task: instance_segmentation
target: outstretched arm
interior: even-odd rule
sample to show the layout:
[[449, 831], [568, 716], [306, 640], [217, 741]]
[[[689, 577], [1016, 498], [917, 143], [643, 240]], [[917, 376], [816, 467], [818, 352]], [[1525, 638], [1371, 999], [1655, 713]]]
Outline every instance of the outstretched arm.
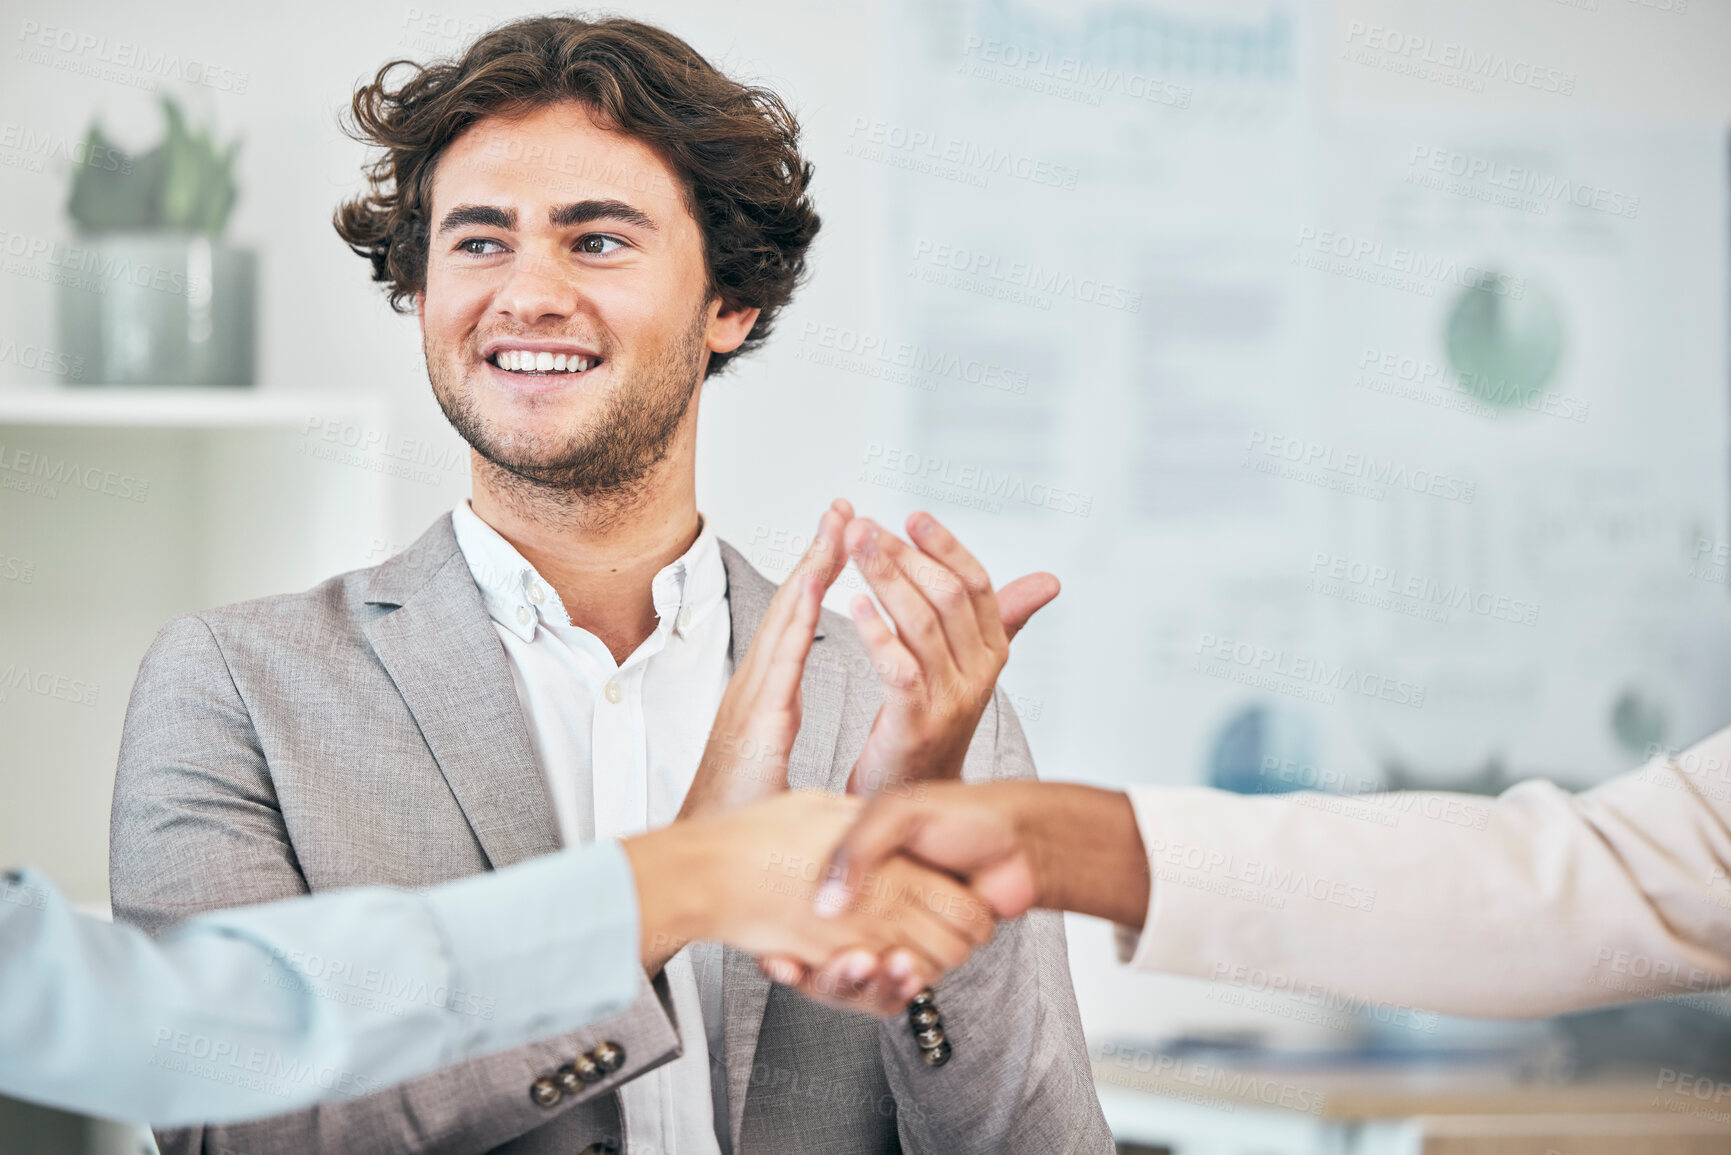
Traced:
[[1702, 994], [1731, 982], [1731, 734], [1727, 729], [1676, 755], [1665, 755], [1579, 795], [1535, 779], [1491, 799], [1459, 794], [1407, 792], [1349, 797], [1314, 794], [1244, 797], [1202, 788], [1134, 788], [1127, 794], [1059, 784], [929, 785], [922, 797], [875, 799], [839, 848], [832, 898], [889, 854], [908, 854], [965, 878], [1004, 916], [1033, 905], [1093, 913], [1123, 925], [1123, 957], [1139, 969], [1226, 980], [1253, 972], [1290, 990], [1316, 989], [1428, 1011], [1484, 1017], [1533, 1017], [1643, 998]]
[[[73, 1110], [171, 1125], [256, 1118], [372, 1092], [454, 1063], [580, 1028], [625, 1010], [638, 995], [642, 961], [694, 938], [721, 940], [750, 951], [778, 951], [817, 965], [847, 947], [908, 952], [928, 981], [959, 964], [992, 934], [991, 912], [962, 886], [904, 861], [888, 865], [895, 885], [847, 904], [838, 917], [818, 918], [810, 906], [818, 868], [859, 810], [856, 800], [801, 792], [630, 839], [581, 847], [414, 893], [371, 886], [194, 917], [154, 941], [137, 928], [76, 914], [46, 879], [29, 871], [0, 878], [0, 1091]], [[931, 906], [911, 897], [935, 892], [956, 899]]]

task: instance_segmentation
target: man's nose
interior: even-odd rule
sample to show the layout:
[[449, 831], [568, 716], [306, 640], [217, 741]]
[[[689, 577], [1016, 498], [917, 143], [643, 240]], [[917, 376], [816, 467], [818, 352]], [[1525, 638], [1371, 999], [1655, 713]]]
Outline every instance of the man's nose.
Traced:
[[518, 253], [512, 264], [508, 278], [496, 297], [497, 310], [522, 324], [531, 324], [545, 319], [567, 317], [576, 311], [582, 299], [576, 270], [546, 253]]

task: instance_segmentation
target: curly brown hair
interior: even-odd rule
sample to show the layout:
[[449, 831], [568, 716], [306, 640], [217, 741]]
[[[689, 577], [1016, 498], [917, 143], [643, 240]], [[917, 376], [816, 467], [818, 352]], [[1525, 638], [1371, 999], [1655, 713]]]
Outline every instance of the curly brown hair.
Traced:
[[[482, 34], [459, 57], [426, 65], [399, 59], [386, 64], [353, 95], [346, 132], [385, 151], [366, 168], [368, 192], [338, 206], [332, 221], [341, 239], [373, 264], [372, 280], [386, 284], [392, 309], [406, 313], [425, 284], [433, 178], [441, 151], [477, 121], [494, 116], [514, 116], [565, 100], [581, 102], [601, 125], [649, 143], [682, 180], [684, 199], [703, 236], [710, 294], [729, 306], [762, 310], [745, 342], [734, 352], [712, 354], [709, 374], [763, 342], [806, 269], [806, 253], [821, 224], [808, 192], [814, 167], [798, 153], [798, 120], [774, 91], [732, 81], [676, 35], [632, 19], [547, 16], [517, 20]], [[400, 84], [392, 84], [391, 74], [401, 66], [412, 70]]]

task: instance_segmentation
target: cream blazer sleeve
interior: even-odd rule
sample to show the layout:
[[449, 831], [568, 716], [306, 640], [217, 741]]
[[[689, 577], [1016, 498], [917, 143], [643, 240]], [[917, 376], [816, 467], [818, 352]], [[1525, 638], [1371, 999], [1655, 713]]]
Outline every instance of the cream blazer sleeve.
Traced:
[[1329, 990], [1449, 1014], [1483, 1017], [1539, 1016], [1638, 998], [1700, 994], [1731, 982], [1731, 728], [1679, 754], [1663, 755], [1586, 793], [1572, 794], [1542, 780], [1523, 783], [1496, 797], [1411, 792], [1345, 797], [1312, 793], [1250, 798], [1202, 788], [1139, 788], [1130, 792], [1153, 877], [1149, 913], [1140, 936], [1120, 930], [1120, 954], [1136, 968], [1251, 984], [1258, 989]]

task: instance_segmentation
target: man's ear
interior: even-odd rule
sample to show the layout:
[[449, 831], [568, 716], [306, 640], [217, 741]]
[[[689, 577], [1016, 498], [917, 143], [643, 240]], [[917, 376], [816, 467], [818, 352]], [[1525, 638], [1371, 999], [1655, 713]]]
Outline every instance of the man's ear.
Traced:
[[712, 353], [729, 353], [737, 349], [749, 335], [762, 310], [756, 307], [729, 306], [725, 301], [718, 298], [713, 305], [716, 309], [707, 329], [705, 345]]
[[417, 321], [424, 341], [425, 335], [424, 309], [425, 305], [425, 289], [414, 293]]

